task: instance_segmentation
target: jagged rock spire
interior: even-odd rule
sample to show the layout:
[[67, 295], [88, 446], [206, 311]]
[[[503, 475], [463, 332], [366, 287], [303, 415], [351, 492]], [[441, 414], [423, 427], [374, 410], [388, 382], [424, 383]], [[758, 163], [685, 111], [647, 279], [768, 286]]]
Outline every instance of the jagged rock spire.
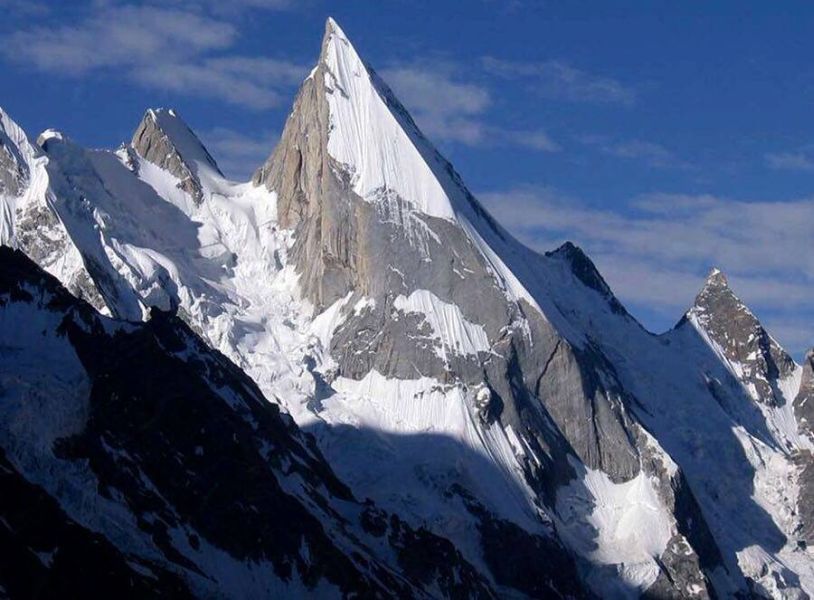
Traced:
[[215, 161], [197, 137], [174, 109], [159, 108], [147, 110], [131, 141], [131, 146], [137, 155], [167, 171], [180, 180], [179, 187], [187, 192], [199, 203], [203, 200], [203, 192], [199, 172], [202, 168], [212, 170], [219, 176], [223, 176]]
[[704, 332], [732, 364], [739, 365], [740, 378], [755, 400], [771, 405], [782, 405], [785, 401], [778, 389], [778, 381], [789, 376], [796, 366], [792, 358], [770, 335], [750, 309], [738, 298], [729, 286], [728, 279], [721, 270], [713, 267], [686, 318], [698, 329]]

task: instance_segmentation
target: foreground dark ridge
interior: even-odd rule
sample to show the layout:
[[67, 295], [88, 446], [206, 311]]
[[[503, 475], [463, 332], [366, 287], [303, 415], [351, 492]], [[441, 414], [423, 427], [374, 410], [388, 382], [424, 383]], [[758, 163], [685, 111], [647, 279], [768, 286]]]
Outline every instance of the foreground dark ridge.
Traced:
[[[14, 597], [27, 597], [51, 589], [69, 596], [93, 589], [120, 596], [255, 596], [315, 592], [328, 583], [344, 595], [416, 597], [429, 593], [428, 586], [445, 596], [495, 597], [495, 591], [445, 539], [412, 528], [368, 502], [359, 503], [328, 467], [311, 439], [262, 397], [254, 384], [223, 356], [209, 349], [175, 316], [155, 310], [145, 324], [116, 322], [98, 316], [90, 306], [76, 299], [22, 254], [0, 246], [0, 346], [3, 352], [3, 425], [0, 431], [0, 458], [6, 493], [0, 503], [0, 553], [7, 558], [0, 570], [0, 585]], [[558, 562], [558, 585], [571, 567], [563, 549], [547, 548]], [[389, 564], [373, 547], [389, 546], [393, 564]], [[32, 407], [44, 412], [31, 420]], [[572, 573], [572, 592], [580, 594]]]

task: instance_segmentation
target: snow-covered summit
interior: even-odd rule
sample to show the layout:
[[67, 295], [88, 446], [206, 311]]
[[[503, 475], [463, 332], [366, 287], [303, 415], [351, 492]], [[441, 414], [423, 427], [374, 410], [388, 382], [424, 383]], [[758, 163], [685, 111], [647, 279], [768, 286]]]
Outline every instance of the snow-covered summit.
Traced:
[[350, 172], [352, 189], [362, 198], [371, 202], [384, 202], [396, 195], [424, 214], [445, 219], [454, 219], [461, 207], [456, 205], [460, 193], [445, 171], [445, 165], [389, 89], [363, 61], [346, 35], [334, 19], [328, 19], [319, 64], [315, 76], [323, 78], [329, 110], [330, 129], [327, 153]]

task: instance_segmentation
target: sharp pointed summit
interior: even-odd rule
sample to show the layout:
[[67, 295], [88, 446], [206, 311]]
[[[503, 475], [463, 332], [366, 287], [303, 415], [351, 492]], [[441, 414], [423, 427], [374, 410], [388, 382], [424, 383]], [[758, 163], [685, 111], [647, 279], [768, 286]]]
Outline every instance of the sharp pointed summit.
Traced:
[[197, 137], [174, 109], [157, 108], [147, 110], [140, 124], [132, 136], [131, 146], [138, 156], [165, 170], [180, 180], [179, 187], [189, 193], [198, 202], [202, 202], [203, 196], [200, 170], [210, 170], [219, 176], [223, 176], [215, 161]]
[[747, 386], [756, 401], [772, 405], [779, 405], [785, 402], [778, 389], [778, 382], [791, 376], [796, 367], [792, 358], [769, 334], [754, 314], [738, 297], [729, 286], [728, 280], [722, 271], [714, 267], [709, 274], [691, 309], [687, 312], [687, 319], [709, 339], [710, 343], [734, 365], [738, 376]]
[[713, 267], [708, 274], [701, 289], [696, 297], [693, 308], [701, 312], [714, 309], [713, 305], [718, 306], [727, 303], [733, 307], [737, 306], [744, 310], [748, 310], [730, 288], [727, 276], [717, 267]]
[[729, 287], [728, 279], [722, 271], [716, 267], [713, 267], [710, 271], [705, 281], [705, 288], [716, 288], [720, 289]]

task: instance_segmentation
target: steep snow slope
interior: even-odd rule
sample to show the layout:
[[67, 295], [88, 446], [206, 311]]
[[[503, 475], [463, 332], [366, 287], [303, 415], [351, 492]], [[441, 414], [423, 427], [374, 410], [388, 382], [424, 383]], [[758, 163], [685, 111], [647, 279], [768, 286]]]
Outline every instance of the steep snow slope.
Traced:
[[345, 35], [334, 21], [328, 20], [329, 38], [324, 54], [324, 83], [326, 88], [331, 127], [327, 150], [336, 161], [347, 169], [353, 191], [368, 202], [388, 201], [388, 194], [396, 194], [407, 201], [413, 208], [431, 216], [454, 220], [457, 210], [448, 194], [411, 136], [372, 83], [372, 77]]
[[50, 174], [47, 169], [49, 161], [21, 128], [0, 108], [0, 244], [20, 248], [46, 270], [59, 278], [74, 294], [87, 300], [99, 310], [106, 311], [108, 307], [93, 283], [83, 256], [66, 230], [61, 215], [70, 209], [64, 199], [54, 194], [51, 188]]

